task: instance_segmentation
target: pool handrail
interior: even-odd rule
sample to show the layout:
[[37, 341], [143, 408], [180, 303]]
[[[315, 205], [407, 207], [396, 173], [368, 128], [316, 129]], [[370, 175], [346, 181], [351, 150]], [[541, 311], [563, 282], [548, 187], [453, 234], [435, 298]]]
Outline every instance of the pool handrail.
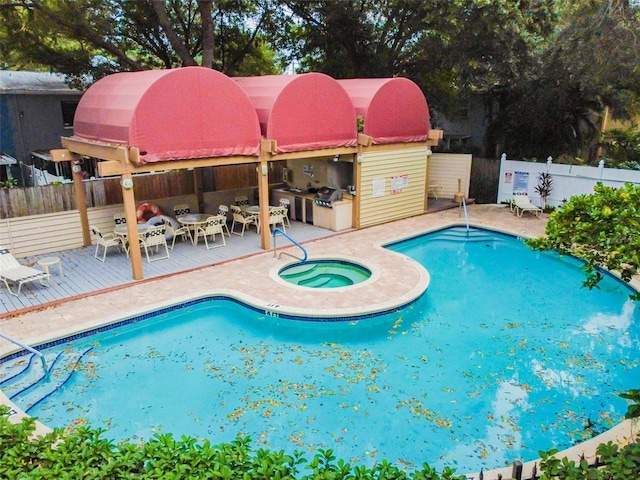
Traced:
[[276, 233], [279, 233], [290, 241], [296, 246], [302, 250], [304, 257], [300, 258], [286, 252], [281, 252], [278, 258], [283, 254], [293, 257], [302, 262], [304, 262], [307, 260], [308, 256], [306, 249], [296, 241], [280, 228], [275, 228], [272, 235], [273, 237], [273, 244], [274, 258], [276, 255]]
[[461, 206], [464, 211], [464, 215], [465, 219], [466, 227], [467, 232], [469, 232], [470, 228], [469, 224], [467, 208], [466, 202], [464, 197], [462, 197], [461, 204]]
[[45, 374], [48, 373], [45, 357], [43, 353], [21, 342], [20, 341], [0, 332], [0, 337], [1, 337], [18, 346], [32, 353], [40, 358]]

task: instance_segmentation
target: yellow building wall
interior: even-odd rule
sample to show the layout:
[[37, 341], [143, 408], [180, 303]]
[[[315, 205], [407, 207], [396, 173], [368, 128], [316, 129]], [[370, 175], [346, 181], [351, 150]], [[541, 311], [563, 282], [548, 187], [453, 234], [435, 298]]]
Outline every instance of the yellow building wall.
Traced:
[[360, 184], [357, 189], [360, 197], [359, 223], [360, 227], [369, 226], [424, 213], [426, 188], [427, 146], [394, 150], [384, 150], [364, 152], [360, 157]]
[[438, 185], [437, 194], [438, 198], [449, 198], [453, 199], [458, 190], [458, 179], [461, 179], [461, 192], [464, 193], [465, 198], [469, 198], [469, 189], [472, 158], [472, 154], [454, 154], [436, 153], [431, 156], [429, 161], [428, 182], [429, 185]]

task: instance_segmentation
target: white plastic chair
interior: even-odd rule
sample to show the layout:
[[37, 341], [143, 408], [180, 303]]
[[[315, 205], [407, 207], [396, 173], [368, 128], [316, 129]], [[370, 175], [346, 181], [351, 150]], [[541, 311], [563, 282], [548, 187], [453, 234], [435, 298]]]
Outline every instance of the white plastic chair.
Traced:
[[237, 206], [240, 206], [249, 205], [249, 201], [247, 196], [236, 196], [234, 201]]
[[[104, 263], [106, 259], [107, 250], [111, 247], [116, 247], [120, 250], [124, 250], [126, 253], [126, 247], [123, 242], [123, 238], [112, 233], [103, 234], [97, 227], [90, 226], [90, 230], [95, 239], [96, 247], [94, 257]], [[101, 246], [103, 250], [101, 259], [98, 255]]]
[[290, 206], [290, 200], [287, 198], [281, 198], [279, 201], [279, 206], [285, 208], [284, 217], [284, 222], [289, 228], [290, 226], [289, 212]]
[[[162, 225], [152, 226], [144, 233], [140, 235], [140, 245], [144, 247], [148, 262], [169, 258], [169, 250], [165, 235], [166, 226], [163, 223]], [[155, 252], [158, 253], [161, 246], [165, 247], [166, 255], [164, 256], [156, 257], [151, 259], [149, 251], [155, 247]]]
[[177, 237], [182, 237], [183, 242], [184, 241], [188, 240], [193, 243], [193, 238], [191, 230], [188, 226], [179, 226], [176, 220], [169, 217], [164, 216], [160, 216], [162, 223], [165, 227], [165, 237], [172, 237], [171, 245], [168, 247], [172, 250], [174, 249], [175, 243]]
[[[223, 227], [226, 223], [226, 217], [219, 215], [207, 217], [206, 224], [197, 227], [195, 237], [194, 243], [197, 243], [199, 237], [201, 234], [204, 239], [207, 250], [219, 247], [226, 246], [225, 237]], [[220, 234], [222, 240], [222, 244], [215, 244], [215, 234]], [[211, 246], [209, 243], [208, 236], [210, 238]]]
[[114, 221], [115, 226], [124, 225], [127, 223], [125, 214], [123, 213], [117, 213], [113, 215]]
[[174, 214], [176, 217], [182, 215], [186, 215], [191, 213], [190, 206], [187, 204], [178, 204], [173, 207]]
[[226, 236], [230, 238], [230, 232], [227, 223], [229, 208], [227, 205], [221, 204], [218, 208], [218, 215], [223, 216], [224, 216], [225, 220], [223, 227]]
[[269, 211], [269, 229], [275, 229], [278, 225], [282, 225], [282, 230], [286, 233], [285, 223], [286, 213], [286, 207], [282, 206], [278, 207], [271, 207]]
[[[243, 212], [239, 207], [235, 205], [231, 205], [230, 209], [232, 213], [233, 220], [231, 229], [231, 233], [241, 236], [243, 236], [247, 227], [251, 225], [255, 225], [257, 232], [259, 227], [259, 219], [258, 215]], [[235, 227], [236, 223], [242, 225], [242, 232], [235, 232]]]

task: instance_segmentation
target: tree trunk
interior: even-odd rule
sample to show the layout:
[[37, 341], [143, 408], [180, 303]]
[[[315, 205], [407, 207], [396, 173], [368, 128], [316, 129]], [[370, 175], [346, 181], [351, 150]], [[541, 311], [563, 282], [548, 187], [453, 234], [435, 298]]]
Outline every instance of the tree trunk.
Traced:
[[204, 0], [198, 2], [198, 9], [201, 17], [203, 33], [202, 40], [202, 67], [213, 68], [214, 50], [215, 46], [214, 27], [212, 14], [213, 0]]
[[151, 4], [159, 18], [159, 21], [173, 48], [180, 58], [182, 62], [182, 66], [195, 66], [198, 64], [191, 55], [186, 47], [185, 43], [178, 37], [173, 28], [167, 13], [166, 6], [164, 0], [150, 0]]

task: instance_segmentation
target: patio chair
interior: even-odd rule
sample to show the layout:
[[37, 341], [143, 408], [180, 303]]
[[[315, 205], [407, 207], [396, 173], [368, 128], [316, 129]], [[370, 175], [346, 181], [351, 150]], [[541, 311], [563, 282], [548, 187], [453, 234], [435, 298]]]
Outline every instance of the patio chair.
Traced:
[[290, 227], [289, 213], [290, 205], [290, 200], [287, 198], [281, 198], [279, 201], [279, 206], [285, 208], [284, 215], [284, 225], [285, 223], [287, 227]]
[[[223, 226], [226, 226], [226, 217], [218, 215], [208, 217], [206, 224], [197, 227], [196, 232], [196, 236], [194, 242], [196, 244], [199, 237], [201, 234], [204, 239], [207, 250], [219, 247], [226, 246], [226, 244]], [[215, 244], [215, 235], [219, 233], [222, 240], [222, 244]], [[207, 238], [210, 237], [212, 244], [210, 245]]]
[[170, 217], [164, 216], [160, 216], [161, 222], [165, 227], [165, 238], [170, 237], [172, 241], [169, 247], [172, 251], [174, 249], [175, 243], [177, 237], [181, 237], [183, 241], [186, 241], [187, 239], [193, 243], [193, 238], [191, 230], [188, 226], [180, 226], [176, 220]]
[[[163, 223], [162, 225], [152, 226], [144, 233], [140, 235], [140, 245], [144, 248], [148, 262], [169, 258], [169, 248], [166, 240], [165, 233], [166, 226]], [[155, 247], [155, 252], [158, 253], [161, 246], [165, 248], [166, 254], [165, 256], [157, 257], [151, 259], [149, 252], [151, 250]]]
[[525, 191], [515, 191], [513, 194], [513, 199], [511, 205], [511, 211], [519, 217], [522, 217], [523, 212], [529, 212], [534, 213], [537, 218], [540, 218], [543, 211], [542, 209], [531, 202], [528, 195]]
[[[90, 225], [90, 230], [95, 239], [96, 247], [94, 257], [104, 263], [106, 259], [106, 255], [109, 247], [118, 247], [119, 250], [127, 251], [125, 244], [124, 244], [122, 236], [117, 236], [113, 233], [104, 234], [96, 227]], [[98, 256], [100, 247], [103, 247], [102, 259]]]
[[[254, 225], [256, 226], [256, 231], [258, 231], [259, 225], [259, 216], [248, 212], [243, 212], [239, 207], [235, 205], [231, 205], [230, 209], [232, 213], [233, 220], [231, 229], [231, 233], [241, 236], [243, 236], [247, 227], [247, 226]], [[236, 232], [235, 227], [236, 223], [243, 226], [241, 232]]]
[[[11, 295], [19, 296], [23, 284], [39, 280], [42, 286], [49, 286], [50, 274], [41, 270], [20, 264], [6, 247], [0, 246], [0, 278], [4, 283]], [[17, 291], [12, 290], [9, 284], [10, 283], [19, 285]]]
[[249, 200], [247, 196], [236, 196], [234, 202], [235, 200], [235, 205], [239, 206], [248, 205], [249, 205]]
[[279, 207], [271, 207], [269, 211], [269, 229], [275, 229], [278, 225], [282, 225], [282, 229], [286, 234], [285, 222], [284, 220], [286, 216], [286, 207], [281, 206]]
[[221, 204], [218, 208], [218, 215], [224, 216], [225, 220], [223, 227], [226, 236], [230, 238], [230, 232], [227, 223], [229, 208], [227, 205]]
[[123, 213], [115, 213], [113, 217], [115, 226], [124, 225], [127, 223], [125, 214]]
[[174, 213], [174, 216], [186, 215], [191, 213], [190, 206], [187, 204], [177, 204], [179, 205], [174, 205], [173, 209]]

